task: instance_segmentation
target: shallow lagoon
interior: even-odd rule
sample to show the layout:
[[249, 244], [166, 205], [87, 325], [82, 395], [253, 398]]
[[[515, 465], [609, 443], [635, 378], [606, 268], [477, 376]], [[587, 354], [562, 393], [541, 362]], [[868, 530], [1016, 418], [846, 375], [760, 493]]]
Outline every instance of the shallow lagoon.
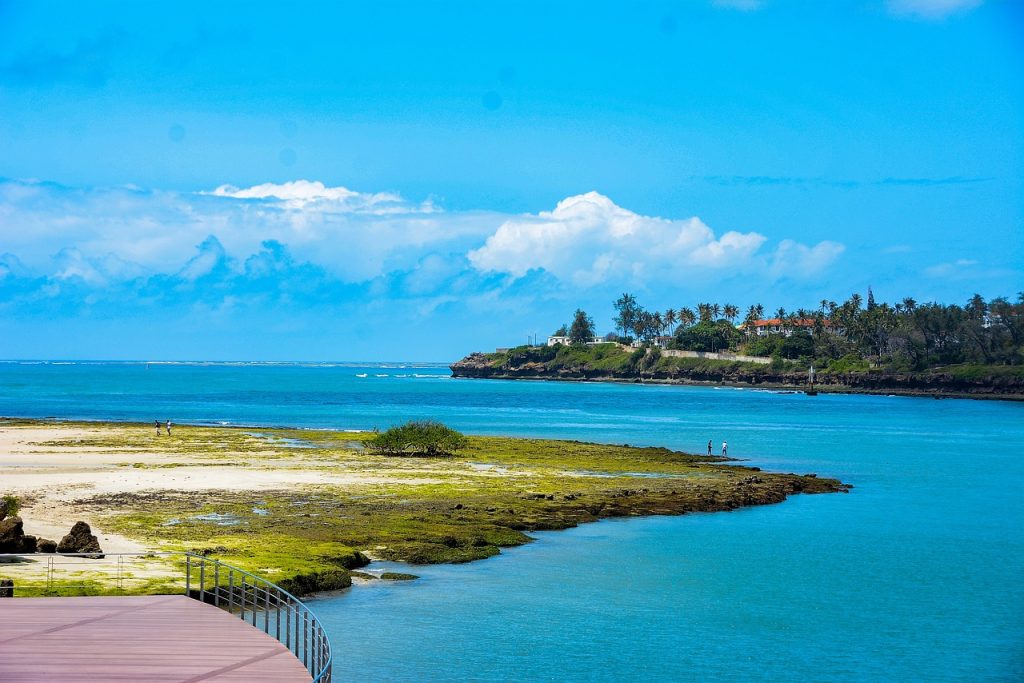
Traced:
[[391, 680], [703, 680], [776, 680], [1022, 680], [1024, 668], [1024, 404], [867, 396], [781, 394], [749, 390], [678, 387], [451, 380], [444, 368], [408, 365], [108, 364], [32, 365], [0, 363], [0, 415], [136, 420], [147, 426], [155, 418], [216, 423], [351, 428], [382, 427], [407, 417], [434, 417], [471, 432], [663, 445], [695, 451], [728, 439], [731, 454], [765, 468], [832, 475], [857, 486], [849, 495], [797, 496], [782, 504], [727, 513], [609, 521], [562, 532], [540, 534], [537, 543], [465, 566], [417, 568], [421, 581], [397, 584], [380, 582], [314, 603], [334, 635], [336, 674]]

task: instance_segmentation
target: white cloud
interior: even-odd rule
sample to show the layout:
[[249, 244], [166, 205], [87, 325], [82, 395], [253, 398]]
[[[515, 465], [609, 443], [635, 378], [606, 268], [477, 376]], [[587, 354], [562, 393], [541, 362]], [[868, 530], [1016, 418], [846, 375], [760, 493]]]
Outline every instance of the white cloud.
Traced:
[[899, 16], [909, 16], [923, 19], [938, 20], [954, 14], [967, 12], [981, 5], [983, 0], [887, 0], [887, 7], [892, 14]]
[[925, 269], [925, 274], [931, 277], [950, 279], [963, 279], [971, 275], [976, 275], [978, 269], [973, 267], [978, 265], [978, 260], [968, 259], [957, 259], [957, 261], [942, 263], [932, 266]]
[[380, 214], [417, 212], [426, 213], [435, 211], [436, 207], [428, 200], [418, 205], [410, 204], [397, 194], [388, 192], [364, 193], [354, 191], [342, 186], [330, 187], [319, 181], [297, 180], [279, 184], [265, 183], [246, 188], [239, 188], [229, 184], [221, 185], [208, 194], [215, 196], [240, 199], [276, 200], [281, 206], [292, 209], [307, 209], [311, 207], [346, 212], [363, 212]]
[[767, 238], [757, 233], [727, 232], [719, 238], [698, 218], [675, 220], [640, 215], [618, 206], [596, 191], [563, 199], [553, 211], [516, 217], [505, 221], [483, 246], [468, 253], [470, 261], [478, 270], [521, 276], [534, 269], [543, 269], [561, 279], [579, 286], [592, 286], [609, 280], [641, 283], [650, 280], [685, 277], [687, 269], [738, 269], [747, 265]]
[[[553, 292], [577, 289], [655, 286], [676, 291], [742, 273], [761, 280], [814, 275], [838, 256], [843, 246], [829, 242], [810, 247], [785, 239], [773, 253], [766, 250], [767, 237], [754, 231], [717, 234], [699, 218], [671, 219], [638, 214], [595, 192], [565, 198], [551, 211], [516, 216], [482, 211], [443, 212], [384, 193], [368, 194], [308, 181], [257, 185], [243, 190], [222, 186], [208, 193], [181, 193], [124, 188], [68, 188], [46, 183], [0, 180], [0, 242], [7, 254], [0, 258], [0, 279], [19, 272], [64, 281], [75, 279], [96, 287], [158, 273], [182, 281], [241, 274], [272, 278], [278, 270], [312, 264], [328, 278], [345, 283], [373, 283], [413, 296], [469, 295], [496, 287], [518, 297], [516, 292]], [[400, 210], [379, 210], [386, 205]]]
[[845, 249], [844, 245], [831, 241], [823, 241], [812, 247], [798, 243], [792, 240], [784, 239], [778, 246], [771, 258], [770, 272], [775, 278], [798, 277], [810, 277], [821, 273], [836, 260]]

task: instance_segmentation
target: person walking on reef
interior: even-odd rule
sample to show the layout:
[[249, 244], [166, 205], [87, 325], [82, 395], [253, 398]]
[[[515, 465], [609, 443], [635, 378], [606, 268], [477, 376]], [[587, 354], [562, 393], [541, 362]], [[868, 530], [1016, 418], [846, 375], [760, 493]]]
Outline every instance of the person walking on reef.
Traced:
[[728, 451], [728, 446], [727, 442], [723, 441], [722, 446], [722, 456], [726, 458]]
[[171, 430], [172, 424], [170, 420], [166, 420], [166, 432], [169, 437], [171, 434]]
[[161, 435], [161, 425], [159, 420], [155, 420], [156, 435], [159, 436]]
[[707, 451], [707, 455], [710, 456], [712, 455], [713, 447], [712, 440], [708, 440]]

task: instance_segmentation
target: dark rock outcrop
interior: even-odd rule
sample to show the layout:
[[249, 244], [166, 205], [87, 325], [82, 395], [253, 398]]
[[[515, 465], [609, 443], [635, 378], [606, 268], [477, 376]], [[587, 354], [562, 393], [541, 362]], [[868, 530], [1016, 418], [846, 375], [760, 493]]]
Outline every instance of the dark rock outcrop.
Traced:
[[4, 520], [7, 516], [9, 512], [9, 508], [7, 500], [3, 499], [0, 499], [0, 521]]
[[25, 552], [22, 548], [24, 536], [23, 523], [22, 518], [15, 516], [0, 520], [0, 553], [18, 553]]
[[27, 534], [22, 536], [20, 553], [33, 553], [37, 552], [37, 536]]
[[94, 558], [99, 559], [103, 557], [101, 548], [97, 537], [92, 534], [90, 526], [86, 522], [78, 521], [72, 528], [68, 534], [63, 537], [56, 547], [56, 553], [76, 553], [91, 554]]
[[14, 598], [14, 581], [11, 579], [0, 579], [0, 598]]
[[49, 539], [39, 538], [36, 543], [36, 551], [40, 553], [56, 553], [57, 542]]

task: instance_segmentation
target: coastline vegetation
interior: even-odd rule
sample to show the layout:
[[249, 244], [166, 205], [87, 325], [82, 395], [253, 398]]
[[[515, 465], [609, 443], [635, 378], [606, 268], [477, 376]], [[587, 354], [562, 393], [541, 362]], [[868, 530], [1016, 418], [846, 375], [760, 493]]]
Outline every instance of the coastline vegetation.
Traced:
[[764, 305], [752, 304], [739, 325], [740, 307], [703, 302], [695, 307], [650, 312], [627, 292], [614, 302], [616, 331], [598, 338], [591, 316], [577, 308], [572, 325], [562, 325], [546, 346], [526, 345], [490, 354], [474, 354], [451, 366], [455, 376], [505, 378], [642, 380], [800, 387], [807, 383], [810, 368], [824, 390], [1013, 398], [1024, 398], [1024, 292], [1014, 304], [1002, 297], [986, 301], [976, 294], [964, 306], [917, 302], [908, 298], [892, 305], [876, 302], [870, 288], [866, 300], [856, 293], [842, 304], [822, 299], [816, 309], [778, 310], [766, 320]]
[[[645, 345], [662, 345], [666, 348], [704, 352], [729, 351], [747, 355], [800, 360], [825, 369], [838, 362], [853, 371], [875, 366], [904, 373], [949, 365], [1024, 365], [1024, 291], [1014, 303], [1001, 296], [988, 301], [976, 294], [964, 305], [932, 303], [920, 304], [910, 297], [892, 304], [876, 301], [869, 287], [866, 300], [856, 293], [842, 304], [822, 299], [814, 308], [789, 311], [779, 308], [766, 319], [763, 304], [749, 305], [741, 324], [737, 325], [741, 309], [733, 304], [701, 303], [693, 309], [685, 307], [658, 312], [647, 311], [628, 292], [613, 303], [617, 314], [613, 321], [619, 333], [608, 340], [629, 343], [636, 337]], [[586, 314], [578, 309], [577, 318]], [[860, 360], [867, 365], [853, 365]]]

